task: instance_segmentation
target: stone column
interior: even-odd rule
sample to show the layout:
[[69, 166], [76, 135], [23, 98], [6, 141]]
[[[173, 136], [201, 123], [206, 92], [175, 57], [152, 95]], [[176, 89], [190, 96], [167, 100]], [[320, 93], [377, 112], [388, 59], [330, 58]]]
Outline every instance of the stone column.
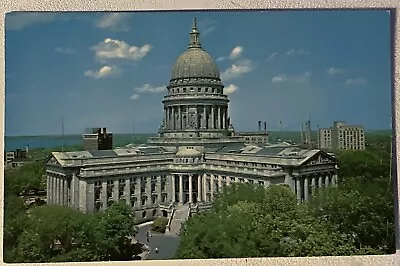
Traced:
[[182, 119], [181, 110], [181, 106], [177, 106], [178, 110], [178, 129], [182, 129]]
[[189, 105], [187, 105], [186, 108], [186, 127], [185, 127], [187, 130], [189, 123]]
[[204, 197], [202, 197], [204, 202], [208, 201], [207, 200], [207, 175], [205, 174], [203, 174], [203, 191], [202, 196]]
[[305, 176], [304, 181], [304, 201], [308, 201], [309, 195], [308, 179], [308, 176]]
[[318, 187], [321, 188], [322, 186], [322, 176], [319, 176], [318, 179]]
[[212, 105], [210, 106], [211, 110], [211, 123], [210, 128], [213, 129], [215, 128], [215, 124], [214, 111], [214, 106]]
[[51, 186], [50, 181], [51, 183], [49, 173], [46, 173], [47, 182], [46, 187], [46, 198], [47, 204], [51, 204], [51, 190], [50, 188]]
[[214, 198], [214, 175], [210, 175], [210, 186], [211, 192], [210, 190], [211, 196], [212, 197], [210, 197], [212, 201]]
[[57, 195], [56, 178], [55, 174], [52, 173], [52, 178], [51, 176], [52, 182], [52, 204], [57, 204]]
[[180, 173], [179, 178], [179, 203], [182, 204], [183, 204], [183, 177]]
[[221, 108], [219, 105], [217, 108], [217, 128], [220, 129], [221, 129]]
[[175, 183], [175, 175], [171, 175], [171, 201], [174, 202], [176, 201]]
[[64, 201], [65, 188], [64, 185], [64, 177], [62, 176], [60, 176], [60, 182], [59, 180], [60, 184], [60, 205], [64, 205], [65, 204]]
[[60, 205], [61, 203], [61, 185], [60, 178], [61, 177], [57, 176], [56, 181], [56, 192], [57, 190], [56, 204]]
[[136, 177], [136, 189], [135, 194], [137, 202], [137, 208], [139, 208], [140, 209], [142, 204], [140, 203], [142, 203], [141, 186], [141, 177], [139, 176], [140, 177]]
[[131, 206], [131, 200], [130, 189], [131, 185], [130, 182], [130, 178], [128, 178], [125, 180], [124, 193], [124, 198], [126, 203], [130, 208]]
[[114, 180], [113, 185], [113, 200], [116, 204], [119, 200], [119, 183], [118, 179], [116, 180]]
[[192, 177], [192, 176], [190, 173], [189, 178], [189, 203], [190, 203], [194, 202], [192, 200], [193, 193], [192, 188], [192, 180], [193, 182]]
[[157, 201], [155, 202], [159, 203], [162, 202], [162, 193], [161, 188], [162, 190], [161, 185], [161, 176], [157, 176], [156, 187], [157, 197]]
[[102, 187], [100, 197], [102, 207], [101, 208], [102, 210], [106, 210], [108, 206], [107, 205], [108, 199], [107, 190], [108, 186], [107, 185], [107, 181], [102, 181]]
[[218, 175], [218, 187], [219, 193], [221, 191], [222, 187], [222, 176], [220, 175]]
[[206, 105], [204, 105], [203, 108], [203, 127], [204, 129], [207, 128], [207, 114]]
[[329, 174], [330, 173], [326, 174], [325, 179], [325, 187], [329, 187], [329, 182], [330, 184], [329, 179], [330, 178]]
[[171, 106], [172, 112], [172, 129], [175, 130], [176, 128], [176, 120], [174, 106]]
[[68, 180], [67, 176], [64, 176], [64, 195], [63, 193], [64, 199], [64, 204], [65, 206], [69, 206], [68, 195], [69, 197], [68, 184]]
[[332, 177], [332, 186], [336, 187], [338, 183], [338, 178], [337, 173], [334, 173]]
[[151, 176], [148, 176], [146, 179], [146, 189], [145, 193], [147, 197], [146, 204], [146, 206], [151, 207], [152, 205], [152, 193], [151, 189], [152, 185], [151, 179], [152, 180]]
[[300, 176], [297, 176], [296, 179], [296, 192], [297, 198], [300, 202], [301, 200], [301, 187]]
[[197, 202], [200, 202], [201, 200], [202, 189], [201, 182], [201, 176], [199, 173], [197, 177], [198, 178], [197, 187]]
[[226, 129], [226, 114], [225, 107], [223, 108], [222, 121], [222, 129]]

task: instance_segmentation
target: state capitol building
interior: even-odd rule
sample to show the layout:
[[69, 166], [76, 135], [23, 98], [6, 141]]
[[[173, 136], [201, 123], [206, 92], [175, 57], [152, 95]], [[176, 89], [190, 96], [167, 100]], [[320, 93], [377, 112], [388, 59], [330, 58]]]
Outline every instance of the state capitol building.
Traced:
[[245, 136], [236, 133], [228, 114], [229, 100], [224, 90], [217, 65], [211, 56], [202, 48], [195, 20], [194, 19], [188, 48], [177, 59], [172, 69], [171, 77], [166, 94], [163, 99], [163, 119], [157, 137], [149, 138], [146, 145], [130, 145], [112, 150], [94, 150], [71, 152], [53, 152], [46, 161], [47, 187], [47, 203], [69, 206], [87, 212], [103, 211], [115, 201], [124, 200], [135, 212], [138, 219], [150, 219], [155, 216], [171, 216], [175, 209], [185, 206], [192, 212], [197, 212], [210, 207], [214, 197], [222, 188], [231, 184], [247, 182], [267, 187], [272, 184], [285, 184], [293, 190], [299, 201], [307, 201], [313, 187], [320, 187], [338, 184], [338, 162], [334, 157], [320, 150], [307, 150], [288, 143], [268, 144], [245, 144]]

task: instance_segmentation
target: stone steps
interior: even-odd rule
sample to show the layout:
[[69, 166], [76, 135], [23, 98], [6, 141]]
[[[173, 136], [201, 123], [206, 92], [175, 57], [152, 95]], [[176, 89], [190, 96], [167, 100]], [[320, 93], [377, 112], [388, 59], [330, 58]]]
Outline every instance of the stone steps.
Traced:
[[170, 231], [167, 231], [166, 234], [169, 235], [179, 235], [180, 233], [180, 229], [184, 221], [185, 222], [187, 220], [188, 216], [189, 207], [188, 205], [184, 205], [175, 210], [174, 216], [171, 222], [170, 229]]

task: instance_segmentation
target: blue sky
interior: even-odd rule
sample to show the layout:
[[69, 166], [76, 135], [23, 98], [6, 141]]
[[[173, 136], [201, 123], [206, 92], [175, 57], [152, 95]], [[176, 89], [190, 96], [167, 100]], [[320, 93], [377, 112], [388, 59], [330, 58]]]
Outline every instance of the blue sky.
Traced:
[[257, 130], [257, 120], [267, 121], [269, 130], [278, 130], [282, 120], [282, 130], [299, 130], [301, 123], [307, 120], [310, 113], [313, 127], [328, 127], [336, 120], [344, 120], [351, 124], [362, 124], [367, 129], [389, 129], [391, 120], [389, 13], [385, 11], [257, 11], [253, 12], [155, 12], [137, 13], [14, 13], [6, 15], [6, 104], [5, 123], [6, 135], [36, 135], [61, 134], [61, 118], [64, 114], [65, 134], [82, 133], [86, 127], [105, 127], [116, 133], [145, 133], [157, 131], [163, 117], [161, 101], [170, 78], [171, 69], [177, 57], [187, 49], [193, 16], [197, 18], [202, 46], [216, 59], [230, 101], [230, 117], [237, 131]]

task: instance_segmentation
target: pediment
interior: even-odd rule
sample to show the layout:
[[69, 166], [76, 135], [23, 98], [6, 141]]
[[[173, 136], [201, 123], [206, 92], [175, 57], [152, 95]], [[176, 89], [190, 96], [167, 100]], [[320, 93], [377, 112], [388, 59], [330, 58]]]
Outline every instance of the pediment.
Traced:
[[62, 165], [58, 162], [58, 161], [55, 156], [51, 155], [50, 155], [46, 162], [47, 165], [60, 166]]
[[336, 163], [337, 161], [334, 157], [322, 151], [320, 151], [314, 155], [304, 162], [303, 165], [308, 165], [306, 166], [313, 165], [318, 165], [325, 164]]

